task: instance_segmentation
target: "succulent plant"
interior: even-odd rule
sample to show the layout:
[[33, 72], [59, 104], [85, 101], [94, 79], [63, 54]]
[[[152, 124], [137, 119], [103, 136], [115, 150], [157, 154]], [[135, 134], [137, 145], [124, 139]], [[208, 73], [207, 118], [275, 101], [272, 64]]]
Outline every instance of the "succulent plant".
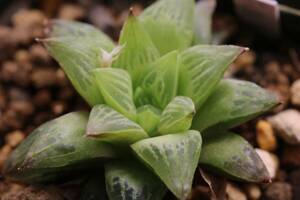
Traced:
[[[28, 183], [41, 183], [56, 180], [67, 175], [71, 176], [78, 171], [82, 174], [105, 168], [105, 180], [107, 196], [112, 200], [161, 200], [168, 188], [179, 199], [186, 199], [190, 192], [195, 171], [198, 166], [235, 180], [254, 182], [268, 182], [270, 178], [265, 166], [250, 144], [239, 135], [229, 132], [229, 129], [247, 121], [272, 108], [278, 104], [277, 98], [265, 90], [250, 82], [223, 78], [223, 74], [229, 66], [246, 48], [235, 46], [198, 44], [192, 47], [195, 36], [194, 18], [195, 0], [161, 0], [148, 7], [138, 18], [131, 13], [123, 27], [118, 46], [105, 34], [88, 24], [58, 20], [52, 21], [49, 37], [42, 40], [48, 51], [59, 63], [78, 92], [89, 104], [92, 108], [89, 114], [84, 112], [75, 112], [67, 114], [41, 125], [15, 150], [5, 165], [5, 174], [11, 179]], [[102, 181], [93, 178], [86, 187], [92, 191], [97, 190], [93, 183], [103, 187]]]

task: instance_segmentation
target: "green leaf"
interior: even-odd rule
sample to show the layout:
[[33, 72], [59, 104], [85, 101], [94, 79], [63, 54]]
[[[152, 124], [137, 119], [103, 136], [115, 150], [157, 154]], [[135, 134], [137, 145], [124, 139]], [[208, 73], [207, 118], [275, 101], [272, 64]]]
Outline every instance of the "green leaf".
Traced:
[[90, 45], [94, 45], [104, 49], [109, 50], [113, 49], [114, 45], [113, 41], [104, 33], [100, 30], [89, 24], [80, 22], [64, 20], [51, 20], [48, 27], [48, 37], [75, 37], [73, 36], [80, 38], [90, 38], [94, 40], [94, 44], [91, 43]]
[[6, 163], [4, 171], [9, 178], [19, 181], [34, 183], [37, 182], [43, 182], [60, 178], [70, 174], [70, 172], [82, 169], [92, 168], [97, 166], [90, 161], [101, 161], [116, 157], [115, 153], [110, 145], [84, 137], [85, 130], [88, 118], [87, 113], [81, 112], [73, 112], [50, 121], [42, 125], [32, 132], [29, 137], [22, 142], [12, 154]]
[[100, 67], [101, 63], [101, 49], [104, 49], [108, 51], [112, 50], [114, 46], [113, 43], [105, 34], [89, 25], [76, 22], [63, 21], [59, 20], [53, 22], [49, 34], [50, 38], [41, 40], [49, 52], [51, 56], [55, 58], [63, 69], [75, 88], [79, 93], [91, 106], [103, 102], [102, 98], [98, 90], [96, 85], [92, 80], [92, 76], [90, 72], [94, 69]]
[[171, 191], [177, 198], [182, 199], [186, 199], [191, 189], [194, 173], [198, 164], [201, 148], [201, 137], [199, 132], [190, 130], [182, 133], [160, 136], [152, 138], [142, 140], [130, 146], [141, 160], [154, 171]]
[[137, 121], [140, 126], [147, 132], [150, 137], [152, 137], [158, 135], [157, 130], [157, 126], [159, 122], [160, 118], [161, 112], [160, 110], [151, 105], [144, 105], [146, 106], [139, 107], [137, 111]]
[[221, 130], [225, 130], [233, 127], [243, 123], [251, 119], [272, 108], [278, 104], [278, 99], [273, 95], [265, 89], [261, 88], [255, 84], [250, 82], [244, 81], [226, 79], [221, 81], [215, 90], [199, 110], [194, 118], [193, 124], [193, 128], [194, 128], [200, 131], [207, 129], [212, 132]]
[[130, 144], [137, 141], [148, 137], [147, 133], [137, 124], [111, 108], [106, 105], [98, 105], [94, 106], [90, 114], [87, 126], [86, 135], [92, 137], [94, 137], [102, 141], [104, 141], [119, 144]]
[[140, 18], [145, 28], [148, 32], [152, 39], [152, 40], [162, 55], [169, 52], [173, 50], [181, 50], [187, 47], [191, 44], [193, 38], [194, 24], [194, 12], [195, 4], [194, 0], [159, 0], [146, 9], [142, 14]]
[[192, 124], [193, 117], [196, 112], [195, 107], [192, 100], [188, 97], [177, 96], [168, 104], [163, 112], [159, 122], [158, 129], [159, 133], [164, 134], [176, 133], [186, 131], [191, 127], [191, 122]]
[[132, 84], [130, 76], [126, 71], [121, 69], [105, 68], [100, 68], [93, 71], [94, 79], [100, 90], [106, 104], [130, 119], [134, 121], [136, 120], [136, 108], [134, 104], [133, 99]]
[[140, 85], [135, 93], [135, 102], [139, 105], [151, 104], [162, 109], [175, 97], [177, 92], [178, 78], [178, 74], [180, 63], [180, 59], [177, 51], [174, 51], [167, 54], [159, 59], [153, 64], [151, 69], [147, 72]]
[[125, 45], [117, 60], [113, 63], [113, 67], [122, 68], [128, 71], [132, 78], [134, 86], [138, 85], [138, 81], [142, 76], [144, 74], [145, 70], [149, 68], [149, 64], [159, 58], [159, 53], [148, 34], [140, 23], [138, 19], [131, 15], [130, 15], [127, 20], [122, 30], [119, 42], [121, 45]]
[[179, 90], [179, 94], [183, 96], [187, 96], [191, 98], [195, 104], [197, 110], [212, 92], [215, 88], [222, 77], [225, 71], [238, 55], [245, 51], [245, 48], [240, 47], [236, 46], [230, 46], [222, 45], [218, 46], [212, 45], [200, 45], [192, 47], [186, 50], [182, 53], [183, 64], [180, 71]]
[[221, 132], [203, 138], [203, 145], [199, 163], [205, 167], [209, 170], [222, 174], [226, 175], [233, 179], [251, 182], [270, 182], [270, 177], [266, 168], [263, 162], [249, 143], [240, 136], [229, 132]]
[[131, 162], [119, 162], [119, 163], [116, 162], [106, 165], [105, 170], [106, 186], [108, 194], [110, 200], [161, 200], [165, 194], [166, 189], [163, 183], [153, 174], [149, 170], [143, 166], [137, 163]]
[[197, 2], [195, 9], [195, 35], [194, 42], [197, 44], [211, 44], [212, 40], [212, 20], [213, 14], [215, 10], [216, 5], [216, 1], [214, 0], [204, 0]]

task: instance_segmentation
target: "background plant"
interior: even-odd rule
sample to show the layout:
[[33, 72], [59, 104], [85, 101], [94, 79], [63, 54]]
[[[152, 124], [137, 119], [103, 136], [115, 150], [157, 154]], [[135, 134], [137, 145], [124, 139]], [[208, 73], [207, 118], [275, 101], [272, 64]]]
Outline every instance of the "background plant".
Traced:
[[161, 0], [146, 9], [142, 15], [137, 18], [131, 15], [124, 26], [117, 46], [105, 35], [90, 25], [75, 22], [61, 21], [53, 21], [50, 34], [43, 42], [50, 53], [60, 64], [81, 96], [93, 107], [90, 114], [82, 112], [70, 113], [42, 125], [33, 132], [15, 151], [7, 163], [5, 172], [13, 179], [29, 183], [48, 182], [75, 171], [81, 171], [105, 165], [106, 190], [110, 199], [162, 199], [167, 188], [180, 199], [185, 199], [190, 191], [194, 173], [198, 164], [205, 168], [238, 180], [257, 182], [269, 181], [269, 176], [263, 163], [250, 145], [241, 137], [227, 130], [248, 120], [275, 106], [278, 102], [274, 96], [252, 83], [236, 80], [222, 79], [224, 72], [239, 54], [247, 49], [235, 46], [222, 46], [198, 45], [190, 47], [195, 41], [194, 15], [195, 5], [194, 0]]

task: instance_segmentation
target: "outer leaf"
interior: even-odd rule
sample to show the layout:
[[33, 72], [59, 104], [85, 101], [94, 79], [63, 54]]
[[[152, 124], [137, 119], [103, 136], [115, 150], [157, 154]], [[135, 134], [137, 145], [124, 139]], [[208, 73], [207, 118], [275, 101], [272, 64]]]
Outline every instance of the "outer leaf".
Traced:
[[42, 41], [51, 55], [57, 60], [80, 95], [91, 105], [102, 103], [102, 99], [100, 94], [97, 89], [96, 84], [92, 80], [90, 72], [94, 69], [100, 67], [101, 60], [101, 48], [108, 51], [112, 50], [114, 46], [113, 43], [105, 34], [89, 25], [76, 22], [71, 22], [58, 20], [53, 22], [51, 31], [49, 33], [50, 38], [43, 40]]
[[216, 0], [203, 0], [198, 2], [197, 2], [195, 10], [195, 38], [194, 40], [196, 44], [211, 44], [212, 40], [212, 18], [216, 5]]
[[12, 179], [25, 182], [42, 182], [60, 178], [68, 174], [72, 171], [84, 168], [91, 168], [97, 165], [90, 163], [93, 161], [101, 160], [115, 157], [116, 155], [113, 151], [110, 145], [84, 137], [84, 134], [87, 121], [87, 114], [82, 112], [74, 112], [62, 116], [46, 123], [37, 128], [12, 154], [5, 166], [4, 172]]
[[154, 171], [177, 198], [182, 199], [186, 199], [191, 189], [194, 173], [196, 169], [200, 154], [201, 148], [201, 137], [199, 132], [195, 131], [188, 131], [176, 134], [160, 136], [152, 138], [142, 140], [132, 145], [131, 146], [139, 158], [143, 161], [154, 170]]
[[173, 99], [167, 106], [163, 112], [159, 122], [158, 129], [159, 133], [164, 134], [166, 134], [187, 131], [191, 126], [194, 114], [196, 113], [195, 108], [195, 107], [192, 100], [188, 97], [184, 97], [178, 96]]
[[193, 128], [201, 131], [209, 128], [209, 130], [213, 132], [217, 130], [223, 130], [231, 128], [251, 119], [272, 108], [278, 104], [278, 99], [273, 95], [269, 92], [261, 88], [255, 84], [250, 82], [245, 81], [233, 80], [227, 79], [229, 80], [222, 80], [203, 106], [199, 110], [193, 121]]
[[130, 75], [126, 71], [121, 69], [105, 68], [100, 68], [93, 71], [94, 79], [98, 86], [104, 99], [106, 104], [113, 108], [125, 116], [134, 121], [136, 120], [136, 109], [134, 104], [133, 99], [132, 85]]
[[145, 76], [141, 84], [137, 90], [135, 94], [135, 98], [136, 102], [140, 105], [151, 104], [162, 109], [175, 97], [177, 92], [178, 78], [178, 73], [180, 62], [179, 56], [177, 51], [173, 51], [162, 57], [154, 63], [151, 69]]
[[249, 143], [241, 137], [232, 133], [227, 132], [223, 133], [225, 132], [207, 136], [203, 140], [203, 145], [201, 154], [200, 159], [200, 164], [204, 165], [206, 168], [222, 174], [224, 174], [234, 179], [252, 182], [270, 182], [270, 177], [266, 168], [263, 162]]
[[98, 48], [102, 48], [106, 50], [110, 50], [113, 49], [114, 45], [113, 41], [104, 33], [100, 30], [89, 24], [79, 22], [64, 20], [51, 20], [47, 30], [49, 31], [48, 33], [48, 37], [73, 37], [73, 36], [81, 38], [88, 37], [94, 40], [94, 44], [90, 44], [93, 45], [98, 46]]
[[150, 137], [156, 136], [157, 134], [157, 126], [159, 122], [160, 118], [161, 112], [160, 110], [156, 108], [151, 105], [144, 105], [146, 106], [139, 107], [137, 111], [137, 121], [140, 126], [147, 132]]
[[238, 55], [245, 51], [245, 48], [234, 46], [229, 46], [199, 45], [193, 47], [186, 50], [182, 53], [183, 64], [180, 71], [179, 94], [181, 95], [191, 97], [197, 108], [199, 108], [215, 88], [222, 77], [225, 71], [228, 67]]
[[106, 185], [107, 190], [108, 194], [110, 200], [161, 200], [165, 194], [166, 189], [163, 183], [153, 174], [149, 170], [143, 166], [139, 164], [135, 163], [127, 163], [121, 162], [123, 163], [114, 163], [106, 165], [105, 169]]
[[87, 136], [94, 137], [98, 138], [100, 140], [120, 144], [130, 144], [137, 141], [148, 137], [147, 133], [137, 124], [109, 107], [105, 105], [98, 105], [94, 106], [90, 114], [86, 132]]
[[142, 21], [144, 26], [148, 32], [152, 39], [152, 40], [162, 55], [173, 50], [181, 50], [187, 47], [191, 44], [193, 38], [194, 24], [194, 9], [195, 5], [194, 0], [160, 0], [153, 4], [144, 11], [140, 17]]
[[140, 23], [138, 19], [131, 15], [128, 18], [122, 30], [119, 42], [120, 44], [125, 45], [123, 49], [117, 60], [113, 63], [113, 67], [116, 67], [126, 69], [132, 77], [134, 85], [137, 85], [138, 80], [140, 79], [144, 72], [149, 66], [149, 64], [159, 58], [159, 53], [148, 34], [144, 29]]

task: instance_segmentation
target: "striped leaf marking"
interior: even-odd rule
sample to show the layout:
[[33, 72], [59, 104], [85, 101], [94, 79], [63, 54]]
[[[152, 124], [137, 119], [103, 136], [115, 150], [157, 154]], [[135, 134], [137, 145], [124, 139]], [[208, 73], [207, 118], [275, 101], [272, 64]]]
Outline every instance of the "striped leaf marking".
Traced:
[[124, 116], [113, 109], [106, 105], [98, 105], [94, 106], [90, 114], [87, 126], [86, 135], [90, 137], [94, 137], [100, 140], [118, 144], [130, 144], [137, 141], [148, 137], [147, 133], [137, 124]]
[[195, 107], [193, 101], [188, 97], [177, 96], [167, 105], [162, 114], [158, 125], [158, 132], [161, 134], [165, 134], [176, 133], [184, 131], [187, 131], [191, 126], [192, 121], [195, 113]]
[[186, 199], [190, 192], [195, 171], [198, 164], [201, 148], [202, 139], [199, 132], [191, 130], [182, 133], [160, 136], [142, 140], [130, 146], [141, 160], [155, 172], [175, 196], [180, 199]]
[[134, 121], [136, 120], [136, 108], [133, 101], [133, 97], [132, 84], [130, 76], [126, 71], [122, 69], [110, 68], [99, 68], [93, 71], [94, 79], [98, 86], [106, 104], [117, 111], [130, 119]]
[[159, 53], [148, 34], [144, 29], [140, 23], [138, 19], [133, 16], [129, 16], [122, 30], [119, 42], [121, 45], [125, 45], [117, 60], [113, 63], [113, 67], [122, 68], [128, 71], [132, 78], [134, 86], [138, 85], [139, 80], [143, 75], [146, 69], [149, 68], [149, 64], [159, 58]]
[[179, 88], [179, 94], [183, 96], [187, 96], [193, 99], [196, 107], [198, 109], [216, 87], [223, 75], [225, 71], [229, 66], [245, 49], [241, 47], [228, 45], [199, 45], [189, 48], [182, 52], [182, 56], [183, 64], [180, 69]]
[[114, 162], [106, 165], [105, 167], [106, 189], [110, 200], [161, 200], [166, 192], [166, 188], [162, 182], [150, 171], [142, 165], [138, 163], [134, 162]]
[[177, 92], [178, 78], [178, 73], [180, 65], [180, 60], [179, 55], [177, 51], [174, 51], [167, 54], [159, 59], [153, 64], [151, 69], [147, 73], [143, 79], [135, 94], [135, 102], [141, 106], [146, 104], [150, 104], [162, 109], [175, 97]]

